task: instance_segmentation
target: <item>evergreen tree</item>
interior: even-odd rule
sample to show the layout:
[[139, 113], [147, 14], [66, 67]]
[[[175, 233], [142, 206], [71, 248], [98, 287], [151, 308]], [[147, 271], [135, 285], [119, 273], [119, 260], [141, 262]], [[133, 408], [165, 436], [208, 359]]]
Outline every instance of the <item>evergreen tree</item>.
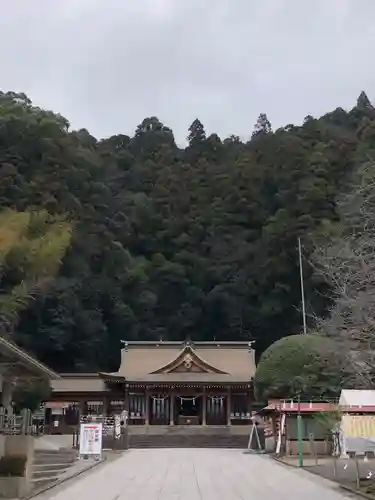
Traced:
[[256, 123], [254, 127], [254, 130], [252, 134], [252, 138], [261, 136], [272, 132], [272, 129], [270, 121], [269, 121], [267, 116], [265, 113], [261, 113], [258, 118]]
[[362, 91], [359, 96], [357, 100], [357, 107], [360, 108], [373, 108], [373, 107], [367, 95], [364, 91]]
[[205, 142], [206, 138], [206, 135], [205, 130], [203, 125], [200, 121], [199, 119], [195, 119], [189, 128], [188, 141], [190, 147], [196, 147], [201, 145]]

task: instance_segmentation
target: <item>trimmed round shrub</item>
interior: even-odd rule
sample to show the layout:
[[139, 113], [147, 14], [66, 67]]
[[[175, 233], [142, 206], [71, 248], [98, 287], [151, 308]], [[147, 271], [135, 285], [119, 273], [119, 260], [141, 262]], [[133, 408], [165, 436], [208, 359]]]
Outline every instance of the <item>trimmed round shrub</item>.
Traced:
[[332, 397], [339, 394], [342, 382], [346, 375], [344, 359], [335, 349], [335, 345], [330, 339], [315, 334], [305, 335], [300, 334], [286, 337], [272, 344], [261, 356], [257, 369], [254, 382], [255, 395], [257, 399], [265, 401], [269, 398], [291, 399], [300, 396], [304, 399], [328, 397]]

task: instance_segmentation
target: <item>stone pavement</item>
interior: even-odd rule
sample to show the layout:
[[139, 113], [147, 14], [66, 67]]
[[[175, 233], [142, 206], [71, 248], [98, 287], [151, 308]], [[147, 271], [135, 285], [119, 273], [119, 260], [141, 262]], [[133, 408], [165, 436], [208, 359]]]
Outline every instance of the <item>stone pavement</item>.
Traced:
[[240, 450], [210, 449], [143, 449], [126, 452], [116, 460], [95, 469], [62, 491], [55, 494], [51, 493], [50, 500], [219, 500], [268, 500], [272, 499], [285, 500], [314, 500], [321, 498], [325, 500], [342, 500], [347, 497], [333, 484], [304, 471], [295, 469], [278, 463], [270, 457], [244, 453]]

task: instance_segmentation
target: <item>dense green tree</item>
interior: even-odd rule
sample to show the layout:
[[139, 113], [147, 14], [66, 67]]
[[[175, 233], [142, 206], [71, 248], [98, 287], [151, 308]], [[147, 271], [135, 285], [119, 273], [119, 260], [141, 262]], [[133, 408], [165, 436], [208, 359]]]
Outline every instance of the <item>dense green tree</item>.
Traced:
[[52, 391], [48, 380], [31, 378], [32, 379], [19, 379], [16, 384], [13, 395], [13, 401], [17, 409], [20, 410], [26, 408], [34, 411], [38, 409], [41, 403], [49, 399]]
[[254, 338], [259, 354], [276, 340], [301, 330], [300, 298], [297, 238], [302, 237], [305, 259], [304, 266], [308, 319], [327, 312], [326, 281], [314, 273], [309, 263], [312, 250], [312, 236], [326, 223], [334, 224], [340, 218], [336, 206], [337, 195], [345, 188], [353, 168], [374, 153], [375, 117], [373, 108], [361, 105], [363, 98], [349, 113], [340, 108], [320, 118], [310, 118], [301, 126], [287, 126], [273, 132], [265, 114], [259, 118], [254, 137], [245, 143], [235, 136], [222, 140], [215, 134], [208, 135], [198, 118], [189, 128], [188, 144], [185, 149], [176, 146], [172, 130], [155, 117], [146, 118], [137, 128], [133, 137], [120, 134], [99, 141], [86, 130], [72, 131], [66, 118], [33, 106], [25, 94], [0, 93], [0, 208], [26, 212], [46, 210], [53, 218], [66, 217], [74, 226], [71, 244], [54, 279], [20, 314], [20, 322], [15, 332], [16, 340], [56, 369], [61, 371], [116, 369], [121, 339], [171, 339], [232, 340]]
[[308, 398], [325, 398], [339, 395], [343, 383], [346, 383], [347, 377], [345, 369], [345, 358], [335, 351], [335, 344], [327, 338], [316, 335], [296, 335], [286, 337], [274, 343], [262, 354], [257, 369], [254, 382], [255, 392], [257, 398], [265, 401], [269, 398], [288, 398], [295, 399], [299, 397]]
[[0, 315], [2, 328], [12, 328], [18, 321], [19, 315], [22, 311], [26, 310], [30, 303], [38, 294], [42, 294], [58, 273], [61, 262], [70, 244], [71, 236], [71, 224], [51, 218], [47, 212], [21, 212], [5, 209], [0, 214], [0, 277], [1, 283], [0, 306]]

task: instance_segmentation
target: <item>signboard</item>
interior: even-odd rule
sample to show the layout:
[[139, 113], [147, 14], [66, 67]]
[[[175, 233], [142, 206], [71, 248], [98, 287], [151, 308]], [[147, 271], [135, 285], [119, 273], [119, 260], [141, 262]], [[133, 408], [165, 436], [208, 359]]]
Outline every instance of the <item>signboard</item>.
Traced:
[[127, 423], [128, 419], [128, 412], [127, 410], [123, 410], [121, 413], [121, 418], [122, 426], [123, 424], [126, 428], [128, 423], [128, 421]]
[[60, 409], [60, 410], [69, 408], [73, 403], [65, 402], [48, 402], [45, 404], [45, 408], [48, 409]]
[[102, 453], [102, 423], [84, 423], [80, 425], [79, 449], [79, 453], [80, 457], [87, 457], [92, 456], [100, 458]]
[[120, 439], [121, 435], [121, 425], [120, 416], [118, 415], [115, 416], [114, 425], [114, 431], [115, 439]]
[[354, 453], [357, 455], [364, 455], [367, 453], [375, 453], [375, 415], [343, 415], [341, 421], [339, 440], [340, 440], [340, 449], [342, 457], [347, 457], [349, 453]]

